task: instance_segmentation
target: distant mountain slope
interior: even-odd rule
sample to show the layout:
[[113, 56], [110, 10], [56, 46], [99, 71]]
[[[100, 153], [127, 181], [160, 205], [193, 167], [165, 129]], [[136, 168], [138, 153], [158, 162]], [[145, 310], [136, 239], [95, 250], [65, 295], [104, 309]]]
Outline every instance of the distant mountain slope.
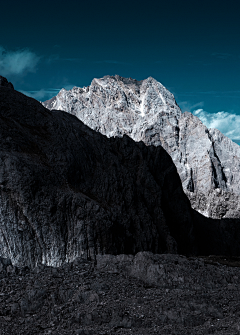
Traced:
[[183, 188], [190, 200], [193, 207], [203, 214], [214, 218], [229, 217], [240, 217], [240, 147], [215, 129], [207, 129], [197, 117], [188, 112], [182, 113], [173, 96], [162, 84], [150, 77], [142, 81], [124, 78], [117, 76], [106, 76], [100, 79], [94, 79], [89, 87], [79, 88], [75, 87], [69, 91], [62, 89], [57, 96], [42, 103], [47, 109], [63, 110], [78, 117], [82, 121], [91, 128], [109, 136], [122, 136], [126, 134], [136, 141], [143, 141], [146, 145], [162, 146], [171, 156], [176, 166], [182, 182]]

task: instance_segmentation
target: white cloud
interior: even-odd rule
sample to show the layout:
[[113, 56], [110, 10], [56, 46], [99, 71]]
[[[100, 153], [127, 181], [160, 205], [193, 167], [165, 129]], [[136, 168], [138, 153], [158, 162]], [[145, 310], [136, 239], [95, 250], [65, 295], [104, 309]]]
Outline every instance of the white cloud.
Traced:
[[39, 100], [43, 99], [42, 101], [48, 100], [48, 99], [52, 98], [52, 97], [57, 95], [60, 90], [61, 89], [57, 89], [51, 88], [49, 89], [42, 89], [38, 91], [25, 91], [21, 90], [20, 92], [26, 95], [35, 99]]
[[4, 48], [0, 46], [0, 75], [6, 76], [11, 75], [19, 75], [24, 74], [28, 72], [35, 72], [37, 63], [39, 62], [40, 58], [39, 56], [27, 49], [23, 49], [15, 51], [8, 51], [4, 49]]
[[198, 109], [191, 112], [200, 119], [203, 123], [205, 125], [209, 128], [215, 128], [222, 132], [223, 134], [233, 140], [240, 140], [240, 115], [239, 115], [232, 113], [221, 111], [214, 113], [209, 113], [205, 111], [202, 109]]
[[[28, 91], [20, 90], [20, 92], [24, 94], [37, 100], [44, 101], [50, 99], [58, 94], [61, 89], [62, 88], [49, 88], [45, 89], [35, 90]], [[73, 89], [72, 88], [76, 85], [71, 84], [67, 84], [62, 86], [64, 88], [67, 90]]]
[[203, 107], [204, 106], [204, 102], [203, 101], [193, 104], [188, 101], [180, 101], [182, 102], [178, 102], [178, 104], [183, 112], [188, 111], [188, 112], [192, 112], [197, 108]]

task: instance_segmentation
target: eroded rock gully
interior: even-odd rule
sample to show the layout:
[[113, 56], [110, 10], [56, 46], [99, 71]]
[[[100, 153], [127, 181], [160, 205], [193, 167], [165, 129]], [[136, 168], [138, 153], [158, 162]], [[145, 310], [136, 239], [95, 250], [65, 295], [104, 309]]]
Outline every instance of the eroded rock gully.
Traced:
[[159, 255], [146, 252], [140, 252], [136, 256], [126, 255], [98, 255], [96, 263], [78, 258], [73, 262], [57, 268], [42, 265], [33, 269], [25, 268], [19, 269], [11, 265], [8, 259], [0, 259], [0, 335], [23, 334], [51, 334], [55, 335], [72, 334], [90, 335], [125, 334], [147, 335], [151, 334], [172, 335], [200, 334], [233, 335], [239, 334], [240, 313], [239, 309], [240, 267], [231, 267], [215, 262], [215, 265], [210, 265], [206, 258], [187, 258], [183, 256], [167, 254]]

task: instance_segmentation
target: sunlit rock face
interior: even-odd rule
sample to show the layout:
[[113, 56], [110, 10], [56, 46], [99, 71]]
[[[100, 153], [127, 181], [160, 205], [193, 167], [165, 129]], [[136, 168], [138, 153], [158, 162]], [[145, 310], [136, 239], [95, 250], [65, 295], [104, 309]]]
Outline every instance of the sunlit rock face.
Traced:
[[138, 81], [128, 78], [106, 76], [101, 79], [94, 79], [89, 87], [79, 88], [75, 87], [69, 91], [62, 89], [57, 96], [43, 103], [44, 106], [50, 109], [64, 110], [76, 116], [91, 128], [100, 132], [108, 136], [123, 136], [123, 134], [127, 134], [136, 141], [143, 141], [149, 145], [153, 144], [156, 146], [161, 144], [173, 149], [176, 145], [177, 141], [177, 132], [178, 120], [181, 115], [181, 111], [176, 103], [173, 95], [161, 84], [151, 77], [142, 81]]
[[[76, 87], [69, 91], [62, 89], [57, 96], [43, 103], [48, 109], [63, 110], [78, 117], [82, 121], [91, 128], [111, 137], [126, 134], [136, 141], [142, 141], [147, 145], [162, 146], [171, 156], [176, 166], [182, 182], [183, 188], [195, 209], [207, 216], [215, 218], [239, 216], [239, 208], [235, 207], [240, 191], [240, 147], [215, 129], [209, 129], [195, 116], [188, 112], [182, 113], [173, 96], [163, 85], [151, 77], [141, 81], [137, 81], [130, 78], [125, 78], [117, 76], [106, 76], [100, 79], [94, 79], [89, 87], [80, 88]], [[219, 211], [215, 210], [222, 193], [225, 206]], [[203, 210], [198, 205], [201, 201], [203, 194], [206, 198], [207, 205]], [[207, 195], [217, 188], [222, 192], [216, 197]]]

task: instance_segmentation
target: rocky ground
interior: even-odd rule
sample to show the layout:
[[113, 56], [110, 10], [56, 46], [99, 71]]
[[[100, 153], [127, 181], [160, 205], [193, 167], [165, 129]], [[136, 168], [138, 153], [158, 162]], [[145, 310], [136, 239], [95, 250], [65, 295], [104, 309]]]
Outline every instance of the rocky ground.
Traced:
[[1, 258], [0, 267], [0, 334], [57, 334], [80, 334], [84, 335], [107, 334], [134, 334], [138, 335], [157, 334], [222, 334], [227, 335], [240, 334], [240, 310], [239, 301], [240, 277], [239, 258], [229, 259], [223, 257], [187, 258], [183, 256], [166, 254], [157, 255], [147, 252], [141, 252], [134, 256], [121, 255], [117, 256], [108, 255], [98, 256], [96, 263], [78, 258], [72, 263], [66, 264], [58, 268], [43, 266], [32, 269], [27, 268], [19, 269], [11, 265], [10, 261]]

